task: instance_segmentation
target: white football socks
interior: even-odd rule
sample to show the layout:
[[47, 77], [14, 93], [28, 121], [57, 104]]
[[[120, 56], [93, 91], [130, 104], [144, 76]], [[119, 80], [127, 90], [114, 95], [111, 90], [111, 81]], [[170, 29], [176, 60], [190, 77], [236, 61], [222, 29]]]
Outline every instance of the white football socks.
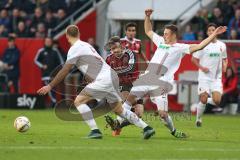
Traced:
[[98, 129], [97, 125], [95, 121], [91, 110], [87, 104], [82, 104], [78, 106], [77, 109], [80, 113], [81, 114], [83, 119], [87, 124], [90, 128], [91, 130]]
[[120, 116], [125, 119], [126, 119], [131, 123], [139, 127], [144, 129], [144, 128], [148, 126], [143, 120], [139, 118], [136, 114], [131, 111], [124, 108], [123, 107], [123, 112], [118, 116]]
[[208, 103], [212, 105], [216, 105], [213, 100], [212, 98], [208, 98], [207, 100], [207, 104]]
[[206, 104], [204, 104], [200, 101], [197, 107], [197, 112], [196, 121], [201, 121], [201, 117], [203, 114], [204, 113]]
[[164, 119], [161, 120], [165, 123], [165, 126], [171, 131], [169, 132], [173, 132], [175, 129], [172, 119], [170, 115], [169, 115]]
[[[125, 101], [123, 105], [122, 106], [123, 108], [127, 110], [131, 110], [132, 106], [129, 102]], [[124, 118], [120, 117], [122, 116], [117, 116], [117, 119], [120, 124], [124, 121]]]

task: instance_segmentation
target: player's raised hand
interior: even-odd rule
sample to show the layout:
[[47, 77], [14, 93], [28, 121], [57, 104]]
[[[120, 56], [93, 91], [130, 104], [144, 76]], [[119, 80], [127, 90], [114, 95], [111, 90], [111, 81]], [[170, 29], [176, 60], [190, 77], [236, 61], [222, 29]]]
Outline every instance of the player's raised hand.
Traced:
[[227, 28], [226, 26], [219, 26], [219, 28], [218, 26], [214, 32], [218, 35], [223, 33], [226, 32]]
[[50, 85], [47, 85], [43, 87], [38, 90], [37, 93], [40, 95], [44, 95], [48, 93], [49, 91], [50, 93], [51, 87]]
[[145, 15], [148, 16], [150, 16], [152, 14], [153, 10], [154, 9], [146, 9], [145, 11]]

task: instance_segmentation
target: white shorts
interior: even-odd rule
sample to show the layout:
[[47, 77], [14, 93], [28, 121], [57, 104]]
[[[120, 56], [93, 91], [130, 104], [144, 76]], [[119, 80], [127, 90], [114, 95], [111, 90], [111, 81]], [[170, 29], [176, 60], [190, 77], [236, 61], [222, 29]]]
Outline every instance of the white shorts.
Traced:
[[223, 88], [222, 81], [220, 80], [211, 81], [209, 80], [201, 80], [200, 82], [199, 80], [198, 89], [198, 93], [199, 95], [205, 92], [206, 92], [210, 95], [213, 92], [218, 92], [222, 94], [223, 92]]
[[[168, 94], [166, 93], [170, 92], [173, 87], [173, 80], [164, 81], [160, 81], [159, 84], [160, 85], [153, 85], [149, 84], [149, 82], [140, 81], [140, 83], [136, 82], [139, 80], [135, 81], [132, 88], [130, 92], [131, 95], [135, 95], [137, 98], [141, 98], [145, 96], [148, 93], [151, 99], [157, 106], [158, 110], [167, 111], [168, 111]], [[139, 79], [141, 80], [141, 76]], [[143, 84], [145, 85], [140, 85]]]
[[163, 95], [155, 97], [150, 97], [151, 101], [157, 105], [158, 112], [159, 111], [166, 111], [167, 113], [168, 109], [168, 95], [166, 94]]
[[111, 104], [111, 103], [120, 102], [122, 101], [122, 98], [120, 97], [119, 86], [119, 80], [117, 76], [118, 75], [115, 75], [111, 77], [113, 78], [107, 77], [102, 78], [104, 79], [97, 79], [91, 83], [90, 83], [82, 90], [80, 94], [84, 94], [98, 100], [105, 98], [107, 99], [107, 102]]

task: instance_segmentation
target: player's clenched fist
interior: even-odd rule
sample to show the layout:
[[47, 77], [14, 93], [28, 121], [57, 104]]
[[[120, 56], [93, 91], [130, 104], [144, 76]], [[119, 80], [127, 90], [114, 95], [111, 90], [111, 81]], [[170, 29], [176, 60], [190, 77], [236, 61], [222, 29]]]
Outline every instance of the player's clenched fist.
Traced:
[[148, 16], [150, 16], [152, 14], [153, 10], [151, 9], [146, 9], [145, 11], [145, 15]]
[[221, 34], [225, 32], [226, 32], [227, 28], [226, 26], [220, 26], [216, 28], [215, 31], [217, 35]]

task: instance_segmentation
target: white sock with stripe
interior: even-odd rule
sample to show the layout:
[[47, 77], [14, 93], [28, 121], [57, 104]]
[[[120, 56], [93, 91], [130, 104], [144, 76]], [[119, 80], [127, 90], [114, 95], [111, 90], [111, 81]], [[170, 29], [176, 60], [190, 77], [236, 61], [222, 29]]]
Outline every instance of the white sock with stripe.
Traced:
[[80, 113], [81, 114], [83, 119], [87, 124], [90, 128], [91, 130], [98, 129], [97, 125], [95, 121], [91, 110], [87, 104], [82, 104], [78, 106], [77, 109]]

